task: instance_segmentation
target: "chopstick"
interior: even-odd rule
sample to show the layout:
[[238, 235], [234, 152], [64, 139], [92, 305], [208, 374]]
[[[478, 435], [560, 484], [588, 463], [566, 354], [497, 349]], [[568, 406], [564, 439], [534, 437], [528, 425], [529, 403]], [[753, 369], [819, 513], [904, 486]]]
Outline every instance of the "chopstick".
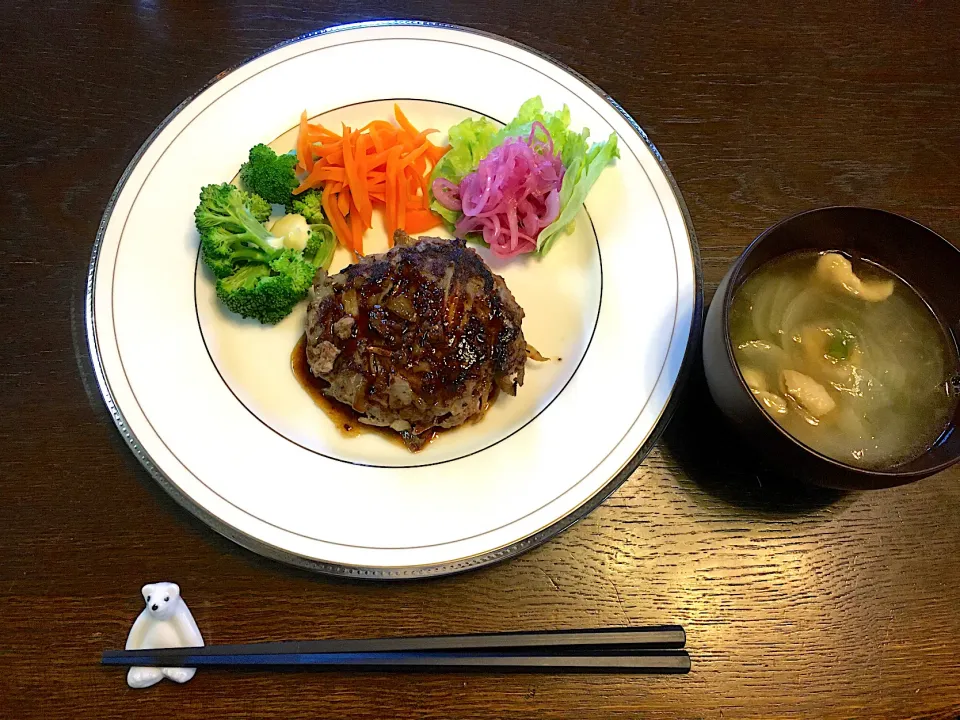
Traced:
[[306, 666], [420, 669], [438, 669], [558, 670], [684, 673], [690, 670], [689, 655], [681, 650], [685, 643], [685, 631], [677, 625], [641, 628], [613, 628], [585, 630], [505, 633], [397, 638], [274, 642], [198, 647], [103, 652], [102, 661], [105, 665], [175, 666]]
[[[589, 630], [548, 631], [389, 638], [306, 641], [289, 641], [228, 645], [214, 645], [192, 649], [192, 654], [205, 656], [284, 653], [340, 653], [363, 652], [497, 650], [524, 648], [569, 648], [594, 649], [615, 647], [620, 648], [658, 648], [667, 649], [684, 647], [686, 638], [683, 627], [673, 625], [639, 628], [605, 628]], [[184, 653], [183, 647], [150, 651], [161, 657], [165, 654], [175, 656]], [[105, 651], [104, 658], [123, 657], [123, 653], [141, 651]]]
[[449, 652], [443, 651], [413, 652], [301, 653], [232, 654], [208, 655], [183, 652], [176, 655], [147, 650], [104, 655], [103, 661], [105, 665], [253, 667], [310, 667], [340, 669], [458, 670], [540, 671], [615, 672], [679, 674], [690, 672], [689, 654], [682, 650], [647, 650], [626, 654], [534, 654], [504, 651]]

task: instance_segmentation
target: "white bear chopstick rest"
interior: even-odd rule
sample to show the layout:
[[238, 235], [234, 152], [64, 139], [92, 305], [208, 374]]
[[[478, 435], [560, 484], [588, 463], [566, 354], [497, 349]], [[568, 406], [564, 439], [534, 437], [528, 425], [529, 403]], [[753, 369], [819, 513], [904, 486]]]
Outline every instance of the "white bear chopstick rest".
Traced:
[[[134, 623], [128, 635], [125, 650], [138, 650], [181, 647], [199, 647], [205, 644], [192, 614], [180, 595], [180, 588], [176, 583], [162, 582], [144, 585], [141, 590], [146, 606]], [[164, 677], [180, 683], [188, 682], [195, 674], [195, 668], [161, 667], [135, 667], [128, 670], [127, 681], [130, 688], [145, 688], [157, 683]]]

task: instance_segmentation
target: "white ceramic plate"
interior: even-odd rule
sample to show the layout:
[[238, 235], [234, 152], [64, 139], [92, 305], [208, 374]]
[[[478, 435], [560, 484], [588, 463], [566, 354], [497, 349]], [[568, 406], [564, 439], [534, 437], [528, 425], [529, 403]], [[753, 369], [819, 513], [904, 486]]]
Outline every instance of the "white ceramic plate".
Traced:
[[[263, 554], [325, 572], [368, 577], [407, 577], [454, 572], [508, 557], [536, 545], [586, 514], [627, 478], [663, 428], [690, 347], [699, 330], [702, 305], [695, 241], [682, 199], [659, 155], [636, 124], [599, 89], [556, 63], [520, 45], [475, 31], [423, 23], [385, 22], [338, 27], [283, 44], [222, 75], [168, 117], [129, 165], [103, 217], [91, 264], [87, 312], [88, 338], [101, 390], [121, 432], [145, 466], [177, 500], [226, 536]], [[574, 127], [587, 126], [596, 140], [617, 132], [622, 158], [600, 176], [571, 235], [558, 241], [546, 256], [501, 262], [480, 251], [525, 309], [524, 334], [543, 354], [560, 360], [528, 367], [525, 384], [515, 398], [502, 396], [481, 423], [443, 434], [417, 455], [376, 435], [345, 438], [299, 386], [288, 365], [291, 350], [302, 332], [305, 303], [275, 328], [241, 320], [220, 308], [207, 270], [199, 262], [192, 214], [201, 185], [231, 180], [251, 146], [262, 141], [289, 150], [301, 110], [327, 123], [359, 126], [376, 117], [389, 117], [395, 99], [417, 126], [444, 129], [470, 115], [508, 121], [532, 95], [540, 95], [548, 109], [570, 106]], [[424, 73], [384, 73], [394, 56]], [[373, 230], [366, 249], [386, 246], [384, 232]], [[350, 73], [329, 73], [330, 67], [350, 67]]]

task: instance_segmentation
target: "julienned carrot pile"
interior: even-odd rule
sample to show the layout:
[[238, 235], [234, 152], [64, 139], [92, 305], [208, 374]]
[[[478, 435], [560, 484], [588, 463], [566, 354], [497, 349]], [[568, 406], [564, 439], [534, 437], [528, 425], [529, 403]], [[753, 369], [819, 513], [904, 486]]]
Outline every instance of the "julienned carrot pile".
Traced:
[[322, 188], [322, 206], [337, 236], [346, 248], [359, 255], [363, 255], [363, 234], [372, 226], [372, 209], [375, 204], [384, 208], [390, 245], [396, 228], [411, 233], [423, 232], [441, 224], [442, 219], [429, 209], [428, 179], [431, 170], [449, 148], [436, 146], [426, 138], [435, 129], [417, 130], [395, 103], [394, 110], [397, 125], [384, 120], [375, 120], [358, 130], [343, 126], [339, 135], [321, 125], [308, 123], [306, 113], [302, 113], [297, 145], [298, 170], [307, 174], [294, 193], [298, 194], [313, 188]]

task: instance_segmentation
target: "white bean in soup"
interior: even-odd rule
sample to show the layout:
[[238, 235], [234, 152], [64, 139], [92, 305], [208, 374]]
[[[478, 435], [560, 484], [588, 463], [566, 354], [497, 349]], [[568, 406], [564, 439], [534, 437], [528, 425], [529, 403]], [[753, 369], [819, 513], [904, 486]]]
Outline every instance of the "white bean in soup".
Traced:
[[840, 462], [861, 468], [889, 468], [913, 459], [935, 444], [947, 427], [957, 402], [951, 380], [959, 374], [955, 343], [920, 296], [898, 277], [869, 260], [853, 262], [840, 252], [798, 252], [767, 262], [751, 274], [734, 295], [730, 315], [730, 335], [740, 373], [758, 402], [782, 428], [809, 447]]

